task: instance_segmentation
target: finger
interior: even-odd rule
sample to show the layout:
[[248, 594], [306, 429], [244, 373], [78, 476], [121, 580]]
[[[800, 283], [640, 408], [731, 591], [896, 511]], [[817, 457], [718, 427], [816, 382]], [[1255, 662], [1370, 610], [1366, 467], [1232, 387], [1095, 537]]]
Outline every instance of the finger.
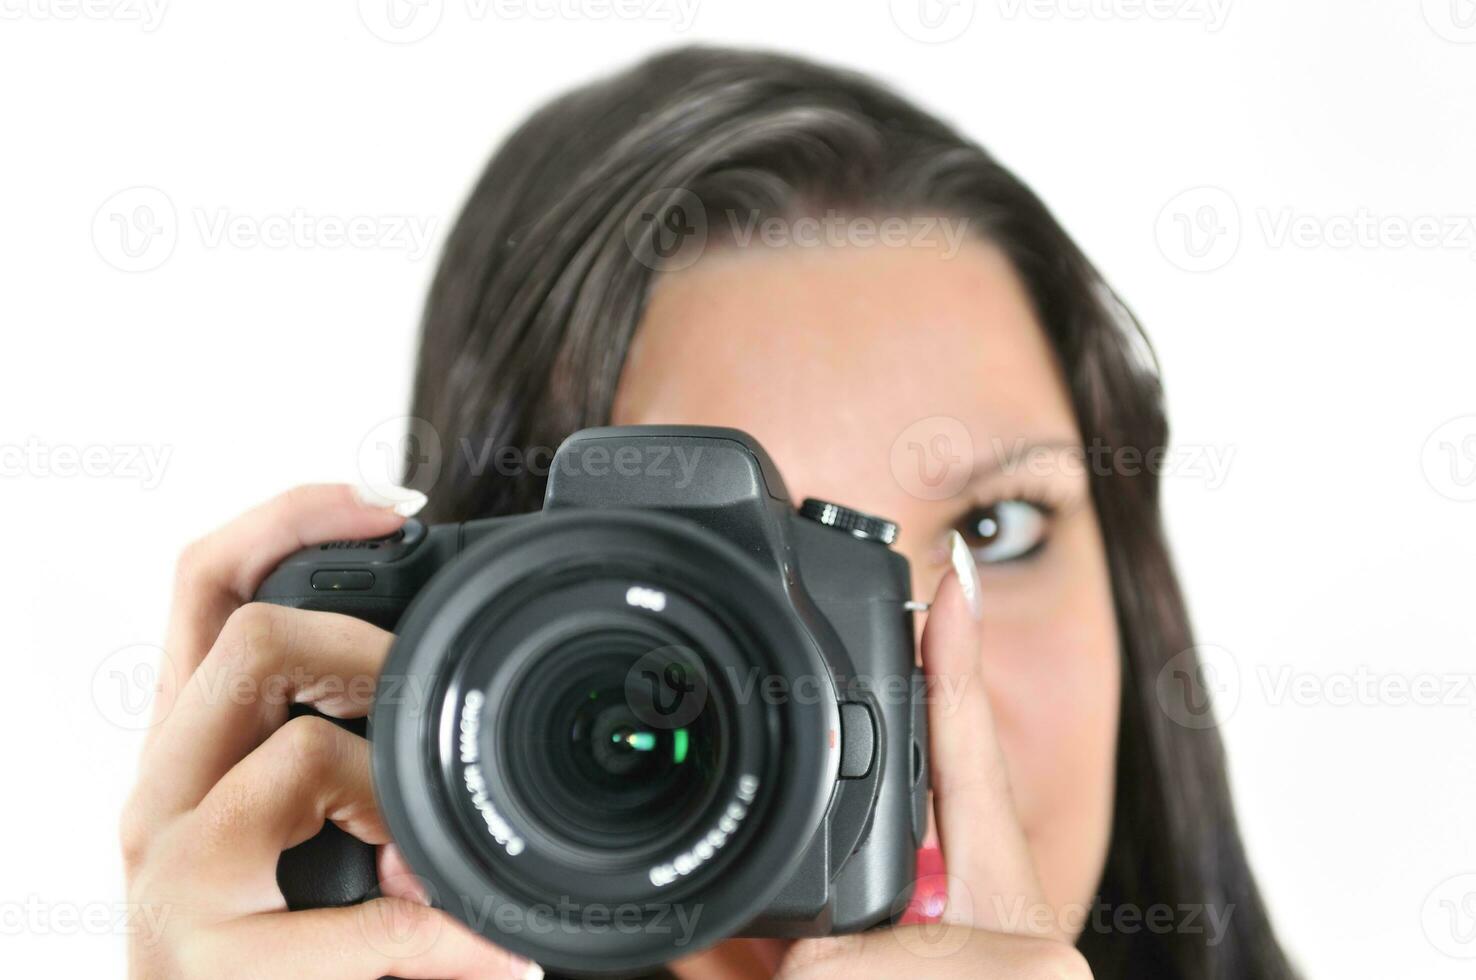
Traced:
[[390, 843], [379, 848], [376, 857], [376, 867], [380, 893], [387, 897], [402, 898], [422, 904], [430, 904], [429, 895], [424, 883], [413, 870], [397, 845]]
[[275, 879], [279, 854], [315, 835], [328, 820], [358, 839], [375, 845], [389, 842], [389, 835], [372, 793], [368, 742], [321, 717], [307, 716], [291, 720], [227, 773], [188, 816], [184, 829], [183, 853], [208, 881], [195, 877], [196, 887], [213, 892], [221, 907], [244, 913], [282, 910], [283, 901]]
[[394, 636], [359, 619], [331, 613], [299, 610], [252, 602], [232, 612], [208, 655], [180, 693], [173, 711], [159, 726], [143, 755], [135, 800], [154, 821], [194, 807], [228, 771], [286, 721], [291, 704], [308, 704], [333, 717], [361, 717], [369, 711], [376, 682]]
[[169, 668], [154, 701], [155, 722], [169, 714], [178, 688], [203, 659], [230, 613], [252, 596], [262, 580], [283, 558], [303, 547], [332, 540], [376, 537], [393, 532], [426, 501], [422, 494], [400, 488], [372, 491], [341, 485], [311, 485], [287, 491], [186, 548], [179, 559], [165, 649]]
[[975, 561], [960, 536], [954, 533], [951, 546], [953, 571], [945, 577], [929, 612], [921, 643], [923, 664], [938, 695], [929, 699], [929, 735], [934, 809], [950, 889], [943, 915], [945, 921], [1010, 932], [1031, 931], [1042, 906], [1042, 895], [1025, 836], [1016, 812], [1005, 762], [998, 743], [981, 654], [981, 620], [982, 598]]
[[197, 975], [218, 975], [221, 962], [233, 964], [233, 974], [245, 977], [313, 977], [334, 980], [368, 980], [387, 975], [414, 980], [421, 978], [511, 978], [515, 980], [535, 980], [543, 975], [541, 969], [476, 935], [444, 912], [402, 898], [380, 898], [351, 907], [261, 914], [233, 920], [207, 930], [198, 945], [200, 961], [213, 967]]
[[958, 923], [937, 923], [861, 933], [849, 936], [800, 942], [792, 947], [776, 980], [890, 980], [897, 977], [927, 976], [930, 980], [975, 980], [983, 976], [996, 980], [1091, 980], [1091, 972], [1083, 957], [1069, 944], [1047, 939], [980, 930]]

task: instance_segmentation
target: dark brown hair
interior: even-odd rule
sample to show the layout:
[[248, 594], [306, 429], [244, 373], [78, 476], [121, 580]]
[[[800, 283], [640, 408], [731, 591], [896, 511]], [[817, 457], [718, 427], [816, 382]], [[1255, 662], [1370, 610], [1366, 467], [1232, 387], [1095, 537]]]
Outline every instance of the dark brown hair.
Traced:
[[[443, 521], [537, 509], [545, 481], [528, 467], [507, 478], [478, 473], [479, 454], [455, 451], [455, 446], [550, 447], [581, 427], [607, 423], [619, 375], [654, 273], [628, 233], [633, 212], [681, 195], [715, 216], [731, 212], [789, 217], [831, 208], [856, 214], [954, 214], [1004, 250], [1021, 276], [1064, 371], [1082, 436], [1088, 445], [1140, 451], [1166, 446], [1168, 434], [1156, 364], [1137, 323], [1036, 195], [981, 147], [869, 79], [785, 56], [691, 47], [661, 55], [613, 78], [573, 91], [537, 112], [497, 152], [473, 191], [447, 243], [426, 309], [412, 408], [448, 446], [431, 498], [430, 515]], [[1217, 730], [1176, 725], [1156, 681], [1168, 662], [1194, 644], [1161, 525], [1158, 476], [1136, 467], [1134, 473], [1093, 472], [1092, 494], [1107, 548], [1121, 638], [1123, 682], [1113, 833], [1097, 900], [1102, 909], [1169, 907], [1178, 926], [1170, 931], [1115, 928], [1108, 914], [1089, 921], [1079, 943], [1098, 978], [1275, 978], [1293, 975], [1265, 914], [1237, 829]], [[1230, 919], [1223, 937], [1203, 926], [1207, 909]]]

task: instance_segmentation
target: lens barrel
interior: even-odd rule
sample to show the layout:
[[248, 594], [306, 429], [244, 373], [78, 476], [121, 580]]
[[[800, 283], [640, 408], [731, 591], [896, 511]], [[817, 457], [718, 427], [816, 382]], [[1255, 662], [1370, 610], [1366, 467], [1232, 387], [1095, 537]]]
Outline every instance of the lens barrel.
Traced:
[[817, 647], [780, 588], [780, 581], [722, 537], [678, 517], [650, 511], [549, 512], [482, 539], [448, 567], [411, 604], [385, 669], [371, 722], [376, 790], [394, 838], [436, 902], [499, 944], [554, 968], [573, 973], [645, 969], [732, 935], [763, 911], [793, 873], [823, 820], [837, 771], [831, 736], [839, 728], [835, 698], [772, 699], [762, 696], [772, 675], [830, 677]]

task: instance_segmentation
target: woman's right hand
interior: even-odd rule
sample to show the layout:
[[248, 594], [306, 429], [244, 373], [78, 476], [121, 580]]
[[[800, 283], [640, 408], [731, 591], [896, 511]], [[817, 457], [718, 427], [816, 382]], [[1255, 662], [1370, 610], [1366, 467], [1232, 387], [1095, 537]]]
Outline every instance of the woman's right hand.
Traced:
[[132, 940], [129, 971], [136, 977], [306, 976], [346, 978], [539, 977], [539, 968], [485, 941], [444, 913], [428, 906], [392, 846], [380, 850], [381, 897], [350, 907], [289, 911], [275, 879], [279, 853], [315, 835], [328, 820], [370, 845], [390, 842], [370, 787], [368, 742], [319, 717], [288, 718], [289, 704], [306, 704], [333, 718], [364, 716], [393, 636], [352, 617], [283, 608], [249, 601], [262, 580], [283, 558], [301, 547], [337, 539], [374, 537], [394, 532], [424, 499], [410, 490], [375, 496], [332, 485], [302, 487], [288, 492], [187, 548], [179, 561], [161, 684], [136, 786], [122, 818], [121, 838], [131, 904], [148, 910], [158, 934]]

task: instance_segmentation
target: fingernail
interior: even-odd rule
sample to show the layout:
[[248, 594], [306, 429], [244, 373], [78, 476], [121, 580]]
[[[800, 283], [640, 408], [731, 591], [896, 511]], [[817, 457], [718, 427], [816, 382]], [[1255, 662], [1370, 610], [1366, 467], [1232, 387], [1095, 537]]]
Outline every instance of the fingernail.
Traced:
[[522, 973], [518, 975], [520, 980], [543, 980], [545, 975], [544, 971], [538, 964], [530, 962]]
[[420, 511], [428, 501], [426, 495], [414, 489], [389, 485], [372, 486], [361, 485], [354, 488], [358, 500], [366, 506], [391, 510], [400, 516], [409, 517]]
[[982, 603], [981, 586], [976, 563], [963, 538], [957, 531], [951, 531], [949, 545], [951, 561], [973, 618], [978, 621], [982, 615]]

